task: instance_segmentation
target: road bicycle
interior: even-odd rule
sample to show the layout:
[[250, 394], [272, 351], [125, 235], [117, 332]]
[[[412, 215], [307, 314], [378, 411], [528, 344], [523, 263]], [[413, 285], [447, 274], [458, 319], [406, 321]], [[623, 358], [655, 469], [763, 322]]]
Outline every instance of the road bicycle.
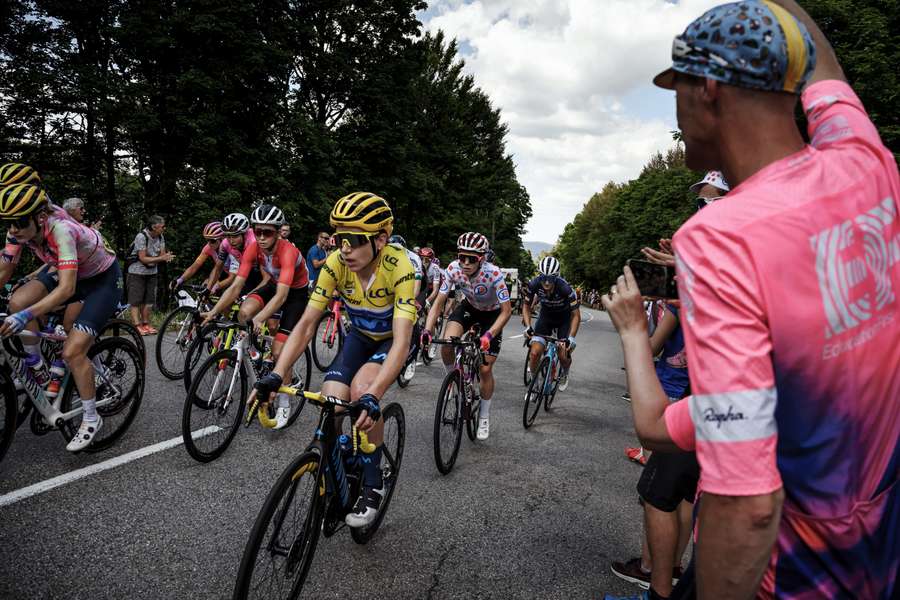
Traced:
[[327, 372], [340, 354], [345, 338], [349, 331], [349, 326], [341, 310], [342, 304], [341, 300], [336, 299], [331, 302], [331, 308], [323, 313], [318, 322], [312, 345], [312, 356], [316, 366], [321, 372]]
[[[424, 365], [430, 365], [437, 355], [438, 347], [429, 342], [427, 342], [422, 345], [421, 354], [421, 359]], [[440, 336], [442, 332], [445, 320], [443, 312], [441, 312], [438, 316], [434, 329], [436, 335]]]
[[[255, 401], [245, 413], [245, 409], [250, 389], [258, 379], [268, 373], [260, 352], [255, 359], [251, 356], [254, 345], [251, 333], [251, 325], [244, 326], [232, 321], [219, 321], [214, 324], [223, 330], [232, 329], [239, 331], [233, 347], [215, 352], [204, 361], [193, 380], [184, 400], [182, 419], [182, 435], [186, 450], [198, 462], [210, 462], [223, 454], [235, 436], [243, 419], [246, 428], [256, 419], [266, 428], [274, 428], [276, 423], [274, 416], [276, 408], [274, 403], [268, 402], [262, 405]], [[291, 386], [301, 390], [307, 389], [310, 377], [311, 362], [308, 347], [303, 357], [293, 365]], [[291, 413], [287, 425], [293, 425], [303, 408], [303, 396], [288, 394]]]
[[[298, 598], [307, 579], [320, 536], [328, 538], [345, 527], [344, 517], [350, 512], [360, 491], [365, 457], [376, 449], [364, 433], [351, 426], [350, 436], [342, 434], [339, 419], [346, 413], [355, 421], [361, 408], [356, 404], [316, 393], [302, 392], [306, 399], [321, 408], [313, 440], [284, 470], [269, 493], [255, 521], [243, 554], [233, 594], [235, 600], [266, 598]], [[378, 515], [372, 523], [364, 527], [349, 527], [352, 539], [359, 544], [366, 544], [378, 530], [387, 512], [399, 475], [405, 444], [405, 416], [399, 404], [391, 402], [381, 411], [384, 424], [384, 441], [381, 466], [385, 492]], [[278, 393], [300, 394], [299, 390], [283, 386]]]
[[532, 376], [526, 392], [523, 413], [523, 425], [527, 430], [533, 423], [542, 403], [545, 411], [549, 411], [557, 392], [560, 380], [564, 370], [561, 365], [558, 353], [557, 345], [567, 340], [546, 335], [536, 336], [542, 338], [545, 342], [544, 354], [539, 362], [537, 370]]
[[186, 286], [185, 290], [192, 290], [195, 294], [193, 298], [195, 305], [185, 304], [177, 307], [166, 316], [160, 327], [156, 338], [155, 355], [157, 365], [161, 373], [168, 379], [179, 379], [184, 376], [185, 360], [185, 355], [193, 340], [199, 335], [201, 322], [200, 313], [210, 310], [210, 293], [205, 286]]
[[435, 462], [440, 473], [447, 474], [452, 470], [458, 455], [463, 427], [470, 441], [475, 442], [480, 408], [480, 368], [484, 362], [484, 356], [480, 348], [479, 329], [476, 325], [460, 338], [454, 336], [448, 339], [435, 339], [432, 343], [453, 346], [455, 353], [455, 366], [445, 377], [440, 389], [434, 419], [433, 446]]
[[[236, 335], [239, 331], [238, 327], [224, 328], [219, 327], [214, 323], [208, 323], [204, 326], [201, 322], [200, 332], [195, 335], [189, 345], [184, 357], [184, 367], [182, 379], [185, 391], [189, 391], [193, 378], [193, 373], [203, 361], [216, 351], [229, 349], [233, 346]], [[237, 320], [243, 298], [233, 303], [229, 311], [222, 316], [226, 322], [232, 322]], [[263, 325], [262, 334], [268, 334], [267, 323]], [[262, 352], [263, 348], [256, 348], [257, 351]], [[257, 337], [252, 338], [258, 341]]]
[[[45, 388], [37, 382], [25, 362], [27, 354], [21, 344], [22, 338], [41, 343], [45, 364], [59, 359], [67, 336], [63, 333], [52, 333], [23, 331], [17, 334], [15, 342], [10, 338], [3, 340], [0, 350], [0, 393], [3, 397], [3, 429], [0, 433], [0, 460], [9, 447], [15, 431], [30, 416], [30, 428], [35, 435], [42, 435], [58, 429], [67, 443], [77, 433], [83, 412], [80, 397], [71, 373], [67, 371], [63, 377], [59, 394], [54, 398], [47, 397]], [[97, 411], [103, 418], [103, 426], [85, 452], [93, 452], [107, 448], [123, 435], [133, 421], [142, 402], [145, 378], [144, 365], [136, 346], [125, 338], [112, 337], [96, 340], [87, 353], [95, 373]], [[16, 382], [21, 382], [23, 403], [21, 407]]]

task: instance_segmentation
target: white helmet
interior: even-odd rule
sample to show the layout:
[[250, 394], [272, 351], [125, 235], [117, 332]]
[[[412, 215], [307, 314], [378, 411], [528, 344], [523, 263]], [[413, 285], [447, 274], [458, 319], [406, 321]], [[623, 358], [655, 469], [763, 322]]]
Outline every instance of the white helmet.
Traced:
[[250, 219], [250, 223], [255, 224], [272, 225], [278, 227], [284, 224], [285, 220], [284, 214], [280, 209], [273, 205], [267, 204], [261, 204], [252, 212]]
[[547, 276], [557, 276], [560, 272], [560, 265], [558, 260], [551, 256], [546, 256], [540, 261], [539, 270], [540, 274]]
[[222, 230], [227, 235], [238, 235], [243, 233], [249, 229], [250, 223], [248, 219], [244, 214], [238, 213], [231, 213], [226, 216], [222, 222]]
[[482, 254], [486, 253], [490, 247], [487, 238], [483, 235], [476, 232], [468, 232], [461, 235], [458, 239], [457, 247], [459, 251], [467, 251]]

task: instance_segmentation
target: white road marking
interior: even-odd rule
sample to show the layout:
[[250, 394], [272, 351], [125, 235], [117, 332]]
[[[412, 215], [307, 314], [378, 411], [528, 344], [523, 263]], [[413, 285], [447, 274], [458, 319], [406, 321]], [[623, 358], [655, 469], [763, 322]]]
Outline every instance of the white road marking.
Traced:
[[[92, 475], [120, 466], [141, 458], [175, 447], [183, 443], [183, 437], [178, 437], [136, 450], [114, 458], [46, 480], [6, 494], [0, 497], [0, 507], [7, 506], [28, 498]], [[193, 432], [191, 436], [195, 439], [209, 435], [222, 429], [214, 425]]]

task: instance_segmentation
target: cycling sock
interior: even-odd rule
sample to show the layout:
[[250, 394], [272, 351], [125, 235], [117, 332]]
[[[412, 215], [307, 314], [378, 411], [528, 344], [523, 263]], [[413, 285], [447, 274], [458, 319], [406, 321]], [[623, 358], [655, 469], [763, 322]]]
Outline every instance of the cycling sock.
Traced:
[[277, 394], [276, 405], [277, 408], [289, 408], [290, 406], [288, 395], [284, 393]]
[[99, 416], [96, 410], [96, 401], [94, 398], [82, 400], [82, 404], [84, 411], [83, 416], [83, 420], [90, 421], [98, 421]]
[[381, 466], [381, 461], [383, 449], [383, 444], [378, 446], [374, 452], [370, 454], [361, 453], [359, 457], [363, 465], [363, 482], [365, 486], [380, 489], [383, 485], [383, 480]]
[[480, 405], [480, 412], [479, 414], [480, 418], [489, 418], [490, 412], [491, 400], [486, 399], [482, 399]]

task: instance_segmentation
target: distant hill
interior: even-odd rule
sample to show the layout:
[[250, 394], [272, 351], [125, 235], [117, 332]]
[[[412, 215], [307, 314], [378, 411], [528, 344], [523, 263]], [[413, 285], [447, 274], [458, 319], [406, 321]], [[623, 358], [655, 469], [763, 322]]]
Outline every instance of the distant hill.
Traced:
[[531, 254], [533, 259], [537, 259], [541, 252], [550, 251], [553, 247], [553, 245], [548, 243], [536, 241], [524, 241], [523, 244], [524, 248]]

